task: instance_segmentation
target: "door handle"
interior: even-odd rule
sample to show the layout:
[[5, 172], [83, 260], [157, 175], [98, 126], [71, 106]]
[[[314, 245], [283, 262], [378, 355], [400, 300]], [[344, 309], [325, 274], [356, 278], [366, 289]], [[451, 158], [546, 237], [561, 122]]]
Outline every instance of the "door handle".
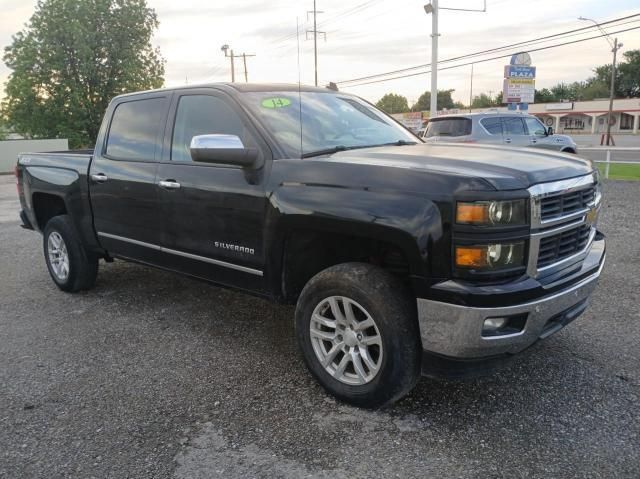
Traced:
[[158, 182], [158, 185], [163, 188], [171, 190], [175, 189], [179, 189], [181, 187], [180, 183], [179, 183], [174, 180], [162, 180]]
[[103, 173], [98, 173], [96, 174], [92, 174], [91, 176], [91, 180], [94, 182], [99, 183], [103, 183], [109, 180], [108, 176]]
[[506, 143], [510, 143], [512, 142], [511, 138], [505, 138], [504, 141]]

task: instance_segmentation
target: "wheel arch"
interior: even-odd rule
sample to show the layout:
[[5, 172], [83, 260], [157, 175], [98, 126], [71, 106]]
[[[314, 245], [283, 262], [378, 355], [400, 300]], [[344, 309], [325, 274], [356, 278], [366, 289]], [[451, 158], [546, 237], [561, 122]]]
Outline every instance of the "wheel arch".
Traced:
[[65, 214], [69, 212], [65, 200], [62, 196], [50, 193], [38, 192], [34, 192], [32, 195], [32, 201], [33, 209], [37, 224], [40, 231], [44, 231], [46, 225], [53, 217]]

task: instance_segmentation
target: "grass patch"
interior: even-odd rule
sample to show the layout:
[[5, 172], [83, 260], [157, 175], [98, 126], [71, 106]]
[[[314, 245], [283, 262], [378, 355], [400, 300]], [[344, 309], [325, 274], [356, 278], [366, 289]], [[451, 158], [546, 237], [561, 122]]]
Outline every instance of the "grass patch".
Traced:
[[[640, 164], [631, 164], [611, 163], [609, 173], [609, 179], [632, 180], [640, 180]], [[598, 163], [598, 167], [601, 173], [604, 179], [604, 174], [606, 165], [602, 163]]]

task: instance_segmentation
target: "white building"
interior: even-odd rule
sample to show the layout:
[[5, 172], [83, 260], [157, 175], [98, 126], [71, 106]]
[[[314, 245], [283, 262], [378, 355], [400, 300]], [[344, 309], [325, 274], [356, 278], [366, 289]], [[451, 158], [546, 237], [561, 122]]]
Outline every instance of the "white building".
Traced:
[[[595, 134], [606, 133], [609, 102], [608, 98], [600, 100], [554, 103], [530, 104], [528, 112], [540, 118], [546, 126], [552, 126], [557, 133], [578, 134]], [[611, 132], [618, 134], [638, 134], [640, 129], [640, 97], [631, 99], [615, 99], [613, 106], [613, 118]]]

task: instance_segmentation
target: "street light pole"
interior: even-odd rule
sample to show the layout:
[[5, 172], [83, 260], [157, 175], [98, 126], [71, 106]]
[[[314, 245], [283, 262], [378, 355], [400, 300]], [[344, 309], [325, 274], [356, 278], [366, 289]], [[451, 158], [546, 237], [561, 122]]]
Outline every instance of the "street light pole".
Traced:
[[618, 39], [616, 38], [612, 40], [609, 34], [603, 29], [599, 23], [592, 19], [580, 16], [578, 19], [584, 21], [589, 21], [595, 24], [596, 26], [603, 35], [612, 48], [613, 57], [611, 73], [610, 89], [609, 106], [607, 118], [607, 122], [606, 145], [609, 146], [611, 141], [611, 128], [613, 120], [613, 104], [615, 93], [615, 84], [616, 66], [617, 52], [623, 45], [622, 43], [618, 43]]
[[431, 36], [432, 38], [431, 73], [431, 87], [430, 110], [430, 117], [432, 118], [437, 115], [437, 80], [438, 46], [438, 0], [432, 0], [431, 4], [432, 8], [432, 32]]
[[470, 91], [469, 98], [469, 110], [470, 114], [472, 110], [473, 94], [473, 79], [474, 69], [474, 65], [475, 64], [471, 63]]
[[230, 57], [231, 63], [231, 81], [234, 82], [235, 82], [235, 77], [234, 58], [234, 53], [232, 49], [231, 51]]
[[610, 88], [609, 109], [608, 113], [607, 130], [606, 145], [609, 146], [611, 138], [611, 129], [613, 118], [613, 104], [615, 92], [615, 85], [616, 65], [617, 51], [619, 47], [617, 37], [614, 40], [614, 45], [612, 50], [613, 54]]
[[[223, 51], [225, 55], [225, 57], [230, 57], [231, 65], [231, 81], [235, 83], [235, 79], [234, 58], [234, 54], [232, 48], [230, 51], [230, 48], [228, 44], [226, 44], [221, 47], [221, 51]], [[229, 56], [229, 50], [231, 54]]]
[[432, 15], [432, 45], [431, 68], [431, 87], [430, 110], [430, 117], [433, 117], [437, 115], [437, 74], [438, 52], [438, 36], [439, 38], [438, 22], [439, 10], [449, 10], [469, 12], [486, 12], [487, 8], [486, 4], [486, 0], [483, 0], [483, 9], [469, 9], [442, 7], [439, 7], [439, 0], [431, 0], [429, 4], [424, 5], [425, 12]]

